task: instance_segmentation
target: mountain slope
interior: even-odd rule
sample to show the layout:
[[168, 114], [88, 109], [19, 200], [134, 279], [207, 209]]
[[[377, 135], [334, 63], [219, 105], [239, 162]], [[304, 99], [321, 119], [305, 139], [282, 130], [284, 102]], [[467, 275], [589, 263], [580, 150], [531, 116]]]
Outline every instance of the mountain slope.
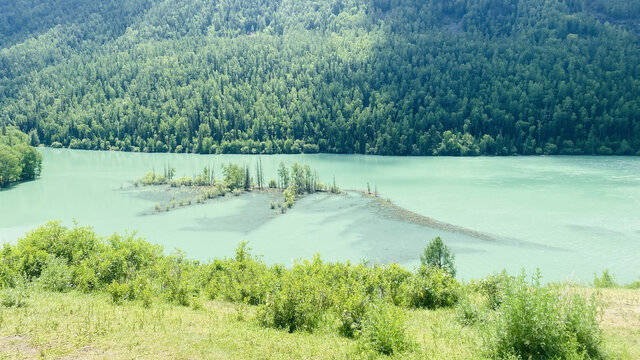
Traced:
[[361, 0], [224, 0], [213, 2], [197, 0], [97, 1], [73, 2], [27, 0], [1, 6], [0, 26], [0, 121], [16, 125], [26, 132], [34, 132], [45, 145], [92, 149], [118, 149], [127, 151], [268, 153], [327, 152], [399, 155], [630, 154], [640, 152], [640, 56], [638, 36], [633, 20], [638, 17], [640, 1], [596, 0], [487, 0], [419, 1]]

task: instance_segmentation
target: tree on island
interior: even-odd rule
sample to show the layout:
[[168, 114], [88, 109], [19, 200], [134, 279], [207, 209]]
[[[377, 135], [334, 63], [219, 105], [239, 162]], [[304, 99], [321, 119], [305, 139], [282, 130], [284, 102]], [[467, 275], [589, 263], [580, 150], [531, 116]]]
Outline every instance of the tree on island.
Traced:
[[246, 175], [244, 170], [239, 166], [235, 164], [231, 164], [226, 165], [224, 164], [222, 165], [223, 169], [224, 181], [225, 186], [229, 188], [231, 191], [242, 188], [245, 183], [245, 179]]
[[283, 162], [281, 162], [278, 169], [279, 184], [281, 189], [283, 190], [289, 187], [289, 182], [290, 180], [289, 175], [289, 171], [288, 169]]
[[449, 247], [447, 247], [439, 236], [430, 242], [428, 246], [424, 249], [424, 253], [420, 256], [421, 264], [430, 267], [436, 267], [444, 270], [450, 273], [452, 277], [455, 277], [456, 271], [454, 264], [455, 256]]

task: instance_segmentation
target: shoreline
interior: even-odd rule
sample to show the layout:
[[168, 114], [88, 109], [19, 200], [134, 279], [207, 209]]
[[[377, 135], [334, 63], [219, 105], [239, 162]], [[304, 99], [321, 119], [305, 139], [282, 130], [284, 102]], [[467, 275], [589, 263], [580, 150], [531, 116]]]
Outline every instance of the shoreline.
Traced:
[[129, 151], [118, 149], [88, 149], [64, 147], [55, 147], [41, 144], [35, 149], [42, 149], [65, 150], [89, 152], [114, 153], [141, 154], [174, 155], [205, 156], [253, 156], [257, 157], [262, 156], [268, 157], [283, 156], [297, 156], [304, 155], [309, 156], [320, 155], [324, 156], [328, 155], [333, 156], [353, 156], [391, 158], [578, 158], [583, 157], [606, 158], [640, 158], [640, 154], [613, 154], [609, 155], [605, 154], [529, 154], [525, 155], [521, 154], [497, 155], [462, 155], [458, 156], [448, 155], [396, 155], [374, 154], [354, 153], [322, 152], [306, 153], [302, 152], [298, 153], [206, 153], [180, 152], [161, 152]]

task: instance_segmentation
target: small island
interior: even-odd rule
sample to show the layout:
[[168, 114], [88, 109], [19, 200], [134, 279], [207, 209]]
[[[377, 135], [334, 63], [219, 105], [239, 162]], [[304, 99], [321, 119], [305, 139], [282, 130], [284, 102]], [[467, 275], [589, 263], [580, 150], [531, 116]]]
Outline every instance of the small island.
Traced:
[[302, 165], [295, 162], [289, 169], [284, 163], [280, 163], [277, 172], [277, 179], [272, 179], [266, 182], [261, 161], [259, 159], [255, 166], [255, 172], [251, 172], [251, 167], [247, 165], [242, 166], [232, 163], [222, 164], [222, 179], [217, 179], [214, 166], [205, 166], [202, 172], [191, 177], [184, 177], [176, 178], [176, 168], [167, 165], [161, 174], [153, 170], [133, 181], [133, 187], [146, 186], [160, 186], [170, 193], [170, 200], [164, 204], [156, 203], [154, 207], [154, 213], [159, 213], [182, 207], [204, 203], [209, 200], [227, 196], [238, 196], [250, 192], [259, 192], [275, 194], [281, 194], [283, 198], [271, 202], [271, 209], [278, 209], [282, 214], [293, 206], [296, 200], [305, 195], [320, 192], [335, 194], [343, 192], [336, 186], [334, 177], [332, 185], [327, 185], [319, 181], [319, 174], [308, 165]]

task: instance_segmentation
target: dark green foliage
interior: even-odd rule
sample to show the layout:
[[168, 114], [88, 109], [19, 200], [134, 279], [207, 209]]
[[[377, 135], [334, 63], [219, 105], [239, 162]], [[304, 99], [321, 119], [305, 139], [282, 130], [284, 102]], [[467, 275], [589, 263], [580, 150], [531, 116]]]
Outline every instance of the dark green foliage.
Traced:
[[266, 302], [261, 308], [259, 316], [260, 322], [266, 326], [278, 328], [293, 332], [297, 330], [312, 331], [317, 328], [324, 312], [323, 295], [320, 284], [313, 278], [313, 274], [308, 271], [308, 264], [297, 264], [277, 282], [272, 292], [267, 295]]
[[576, 293], [571, 288], [552, 285], [541, 286], [539, 275], [534, 276], [529, 283], [523, 275], [514, 280], [513, 285], [506, 289], [505, 300], [500, 309], [500, 315], [493, 349], [494, 355], [501, 358], [538, 359], [585, 359], [599, 359], [603, 357], [601, 347], [601, 332], [598, 326], [598, 319], [599, 310], [595, 298], [588, 299]]
[[458, 302], [461, 290], [459, 284], [448, 272], [436, 267], [429, 267], [422, 265], [416, 275], [411, 278], [404, 284], [405, 300], [407, 305], [411, 307], [433, 309], [445, 307], [452, 307]]
[[422, 266], [435, 267], [447, 271], [454, 278], [456, 274], [456, 270], [454, 264], [455, 255], [451, 251], [451, 249], [444, 244], [440, 237], [437, 237], [428, 244], [420, 258]]
[[230, 189], [231, 191], [242, 188], [245, 184], [246, 179], [245, 178], [245, 171], [239, 166], [235, 164], [231, 164], [225, 165], [223, 164], [224, 183], [226, 187]]
[[0, 7], [0, 124], [14, 124], [30, 135], [29, 141], [57, 147], [159, 152], [228, 153], [310, 153], [321, 152], [414, 155], [601, 154], [637, 154], [640, 148], [638, 65], [640, 58], [637, 33], [640, 8], [636, 0], [530, 0], [498, 1], [384, 0], [254, 1], [117, 1], [7, 0]]
[[105, 287], [110, 296], [113, 303], [116, 304], [121, 304], [124, 300], [128, 299], [130, 291], [130, 286], [125, 283], [119, 283], [114, 280], [110, 284]]
[[0, 136], [0, 188], [5, 187], [11, 183], [34, 179], [40, 175], [42, 166], [42, 158], [41, 154], [29, 145], [28, 137], [24, 134], [14, 128], [4, 129]]

